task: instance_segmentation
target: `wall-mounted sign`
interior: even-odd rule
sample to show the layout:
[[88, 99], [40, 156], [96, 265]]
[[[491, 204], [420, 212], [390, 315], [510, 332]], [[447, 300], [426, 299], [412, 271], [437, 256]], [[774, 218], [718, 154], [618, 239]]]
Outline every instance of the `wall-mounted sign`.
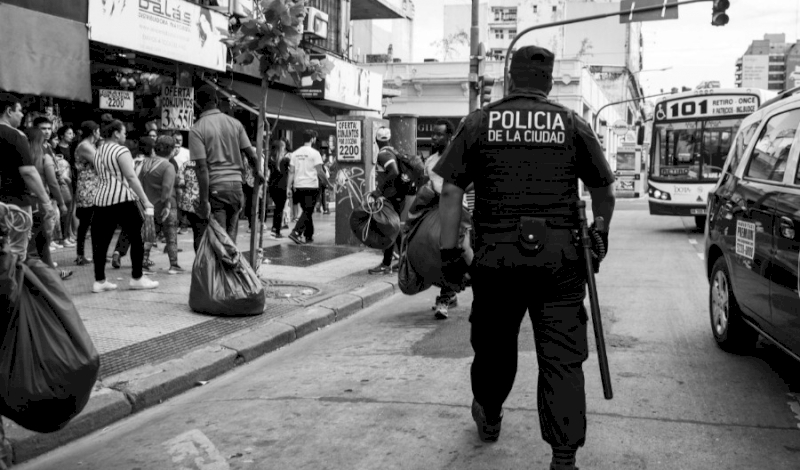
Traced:
[[134, 110], [134, 95], [133, 91], [106, 89], [99, 89], [99, 108], [109, 110], [132, 111]]
[[190, 87], [164, 86], [160, 97], [160, 101], [162, 109], [161, 118], [161, 128], [172, 130], [189, 130], [194, 123], [194, 89]]
[[228, 19], [222, 14], [183, 0], [89, 0], [89, 9], [88, 16], [90, 27], [89, 32], [91, 40], [171, 59], [220, 71], [226, 71], [226, 55], [227, 47], [219, 41], [227, 36]]
[[354, 65], [331, 56], [316, 55], [311, 57], [319, 60], [326, 59], [334, 64], [334, 68], [323, 81], [312, 82], [309, 76], [304, 78], [299, 93], [303, 98], [324, 100], [337, 104], [341, 104], [344, 109], [357, 109], [381, 111], [382, 103], [383, 76], [379, 74]]
[[615, 190], [618, 192], [631, 192], [631, 193], [635, 191], [635, 180], [634, 176], [630, 175], [624, 176], [617, 176], [615, 184], [616, 185]]
[[336, 121], [336, 128], [337, 156], [337, 161], [353, 163], [362, 161], [362, 121]]
[[616, 120], [613, 124], [611, 129], [613, 133], [619, 136], [624, 136], [628, 131], [628, 125], [626, 121], [622, 120]]
[[768, 89], [769, 83], [769, 64], [770, 55], [745, 55], [742, 59], [742, 88], [755, 88]]

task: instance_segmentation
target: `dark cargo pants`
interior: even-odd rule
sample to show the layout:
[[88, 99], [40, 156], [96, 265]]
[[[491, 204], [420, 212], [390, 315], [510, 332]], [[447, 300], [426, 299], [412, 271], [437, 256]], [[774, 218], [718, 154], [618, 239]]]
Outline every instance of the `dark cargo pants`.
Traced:
[[537, 397], [541, 432], [544, 439], [554, 449], [575, 450], [584, 444], [586, 429], [586, 404], [582, 363], [588, 358], [587, 333], [587, 315], [583, 306], [586, 274], [578, 249], [572, 242], [570, 231], [564, 230], [563, 243], [552, 243], [536, 256], [528, 256], [514, 244], [483, 245], [478, 248], [471, 273], [474, 297], [471, 316], [471, 342], [475, 355], [471, 370], [472, 394], [489, 416], [496, 416], [511, 391], [517, 370], [518, 338], [521, 322], [527, 310], [532, 322], [539, 368]]

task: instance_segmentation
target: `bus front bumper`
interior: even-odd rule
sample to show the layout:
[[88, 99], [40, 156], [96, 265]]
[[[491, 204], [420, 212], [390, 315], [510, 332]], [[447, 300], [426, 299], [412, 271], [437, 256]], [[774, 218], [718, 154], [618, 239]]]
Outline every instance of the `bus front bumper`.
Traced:
[[649, 210], [651, 215], [676, 216], [684, 216], [689, 217], [706, 215], [706, 205], [704, 204], [678, 205], [676, 204], [656, 202], [649, 200]]

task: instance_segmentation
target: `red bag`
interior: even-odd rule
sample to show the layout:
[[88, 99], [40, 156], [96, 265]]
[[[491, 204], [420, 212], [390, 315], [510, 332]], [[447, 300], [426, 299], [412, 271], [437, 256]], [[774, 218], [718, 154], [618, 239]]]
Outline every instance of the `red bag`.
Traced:
[[0, 351], [0, 412], [21, 426], [36, 432], [53, 432], [62, 428], [86, 406], [96, 380], [100, 364], [99, 356], [58, 273], [38, 259], [29, 259], [22, 263], [15, 263], [13, 269], [17, 290], [10, 300], [4, 299], [8, 320]]
[[258, 315], [263, 313], [266, 302], [265, 288], [254, 270], [242, 256], [233, 242], [225, 231], [215, 219], [211, 218], [198, 248], [192, 272], [189, 300], [189, 307], [196, 312], [224, 316], [235, 316]]

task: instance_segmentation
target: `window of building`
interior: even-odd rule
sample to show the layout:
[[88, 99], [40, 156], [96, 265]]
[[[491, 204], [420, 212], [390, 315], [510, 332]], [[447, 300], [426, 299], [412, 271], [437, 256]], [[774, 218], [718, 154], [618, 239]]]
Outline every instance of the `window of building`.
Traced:
[[784, 67], [779, 65], [771, 65], [769, 66], [769, 70], [770, 72], [777, 71], [782, 72], [784, 71]]
[[328, 14], [329, 18], [328, 27], [328, 36], [324, 39], [319, 38], [315, 39], [307, 38], [307, 42], [326, 50], [339, 54], [344, 54], [340, 42], [340, 33], [341, 29], [340, 24], [340, 4], [339, 0], [308, 0], [307, 6], [316, 8], [321, 11]]
[[508, 21], [516, 21], [517, 19], [517, 8], [509, 8], [506, 12], [505, 16], [505, 20]]
[[517, 30], [516, 29], [512, 29], [510, 30], [509, 31], [509, 38], [513, 39], [517, 34]]
[[501, 29], [494, 29], [494, 37], [497, 39], [504, 39], [504, 31]]
[[553, 6], [552, 7], [552, 11], [555, 12], [557, 11], [557, 6], [555, 5]]
[[773, 116], [764, 126], [752, 152], [745, 176], [757, 179], [780, 182], [784, 175], [788, 158], [800, 120], [800, 110], [793, 110]]
[[533, 13], [538, 13], [538, 7], [537, 5], [533, 5]]
[[503, 13], [502, 9], [496, 8], [494, 10], [493, 8], [494, 16], [494, 20], [497, 22], [501, 21], [503, 15], [501, 14]]

